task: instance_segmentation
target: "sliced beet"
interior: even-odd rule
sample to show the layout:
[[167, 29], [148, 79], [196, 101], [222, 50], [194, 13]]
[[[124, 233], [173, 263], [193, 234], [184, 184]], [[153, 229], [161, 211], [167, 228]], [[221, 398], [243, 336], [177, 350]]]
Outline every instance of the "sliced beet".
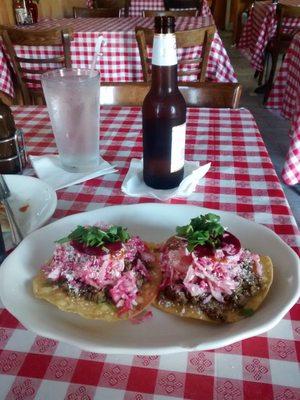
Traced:
[[[240, 251], [241, 247], [241, 244], [238, 238], [231, 233], [226, 231], [223, 235], [222, 239], [221, 240], [221, 245], [220, 247], [226, 255], [232, 256], [236, 254]], [[229, 245], [233, 246], [231, 247], [233, 248], [229, 250], [225, 248]]]
[[[84, 244], [74, 240], [69, 243], [75, 248], [75, 249], [82, 253], [90, 255], [101, 256], [107, 254], [107, 251], [100, 247], [93, 247], [87, 246]], [[120, 242], [116, 242], [114, 243], [109, 243], [105, 244], [104, 248], [108, 249], [109, 253], [113, 253], [119, 251], [122, 247], [122, 243]]]
[[[223, 235], [220, 245], [218, 248], [222, 250], [223, 250], [224, 254], [228, 256], [232, 256], [237, 254], [240, 250], [241, 248], [241, 244], [238, 238], [231, 233], [226, 231]], [[208, 245], [197, 245], [194, 250], [195, 253], [198, 258], [203, 257], [210, 257], [214, 256], [215, 250], [212, 246]]]
[[214, 255], [214, 250], [212, 246], [208, 245], [197, 245], [194, 250], [194, 252], [198, 258], [205, 257], [210, 257]]

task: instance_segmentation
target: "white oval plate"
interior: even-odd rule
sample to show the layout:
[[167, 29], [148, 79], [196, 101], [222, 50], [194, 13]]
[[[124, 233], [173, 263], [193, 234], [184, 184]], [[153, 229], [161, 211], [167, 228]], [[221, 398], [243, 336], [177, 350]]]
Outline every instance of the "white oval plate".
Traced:
[[5, 180], [10, 190], [11, 194], [8, 200], [23, 234], [25, 236], [32, 232], [46, 223], [54, 213], [57, 205], [57, 197], [55, 191], [46, 183], [37, 178], [19, 175], [4, 175]]
[[259, 310], [251, 317], [234, 324], [215, 325], [169, 315], [153, 308], [153, 318], [136, 326], [128, 321], [110, 323], [88, 320], [74, 314], [63, 312], [46, 302], [33, 297], [31, 281], [41, 265], [51, 257], [54, 247], [54, 241], [66, 235], [79, 224], [91, 224], [103, 222], [127, 226], [130, 233], [140, 235], [145, 241], [160, 242], [173, 234], [177, 225], [184, 225], [193, 217], [213, 211], [199, 207], [185, 205], [139, 204], [132, 205], [108, 207], [81, 214], [77, 214], [61, 219], [34, 232], [24, 240], [4, 262], [0, 270], [0, 294], [5, 307], [29, 329], [40, 335], [70, 343], [88, 351], [109, 353], [160, 354], [190, 350], [201, 350], [217, 348], [265, 332], [274, 326], [295, 303], [299, 295], [299, 261], [296, 253], [279, 238], [274, 232], [263, 226], [252, 222], [230, 213], [215, 211], [222, 218], [222, 222], [232, 232], [240, 238], [243, 245], [259, 253], [270, 255], [274, 264], [274, 282], [267, 297]]

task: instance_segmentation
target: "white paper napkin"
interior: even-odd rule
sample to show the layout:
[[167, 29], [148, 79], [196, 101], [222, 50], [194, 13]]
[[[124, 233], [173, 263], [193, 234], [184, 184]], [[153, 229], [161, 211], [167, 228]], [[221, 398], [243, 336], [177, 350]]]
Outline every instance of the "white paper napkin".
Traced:
[[163, 190], [159, 190], [151, 188], [144, 183], [143, 176], [143, 161], [139, 159], [132, 159], [129, 169], [122, 185], [122, 191], [128, 195], [134, 197], [153, 197], [162, 200], [167, 200], [174, 197], [188, 197], [195, 189], [198, 182], [208, 171], [212, 163], [208, 163], [199, 167], [198, 162], [189, 161], [185, 161], [184, 170], [184, 178], [178, 188]]
[[69, 172], [63, 169], [60, 162], [58, 155], [54, 155], [50, 155], [38, 156], [29, 156], [31, 163], [36, 173], [39, 178], [47, 183], [55, 190], [56, 190], [86, 181], [93, 178], [107, 174], [116, 172], [117, 170], [107, 162], [100, 157], [99, 165], [90, 171], [88, 172]]

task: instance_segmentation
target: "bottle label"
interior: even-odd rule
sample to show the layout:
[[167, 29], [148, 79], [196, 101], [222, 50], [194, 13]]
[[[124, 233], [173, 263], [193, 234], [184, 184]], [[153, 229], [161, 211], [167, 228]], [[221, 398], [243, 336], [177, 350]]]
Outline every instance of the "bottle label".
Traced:
[[154, 34], [153, 47], [152, 64], [159, 66], [169, 66], [176, 65], [177, 63], [176, 42], [176, 38], [175, 34], [171, 33], [165, 34]]
[[172, 132], [171, 155], [171, 173], [178, 171], [184, 166], [185, 152], [185, 139], [186, 127], [186, 123], [184, 123], [184, 124], [176, 126], [172, 128]]

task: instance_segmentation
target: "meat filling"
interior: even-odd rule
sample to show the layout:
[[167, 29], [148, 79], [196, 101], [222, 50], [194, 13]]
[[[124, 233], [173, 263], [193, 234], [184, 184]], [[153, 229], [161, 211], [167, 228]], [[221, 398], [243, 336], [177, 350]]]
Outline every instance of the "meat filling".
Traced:
[[224, 302], [218, 302], [214, 297], [209, 298], [207, 294], [200, 296], [193, 296], [181, 285], [170, 285], [165, 287], [159, 294], [159, 303], [166, 307], [170, 306], [170, 301], [172, 305], [176, 304], [182, 306], [191, 304], [199, 313], [204, 312], [207, 316], [213, 320], [222, 321], [226, 321], [226, 313], [231, 310], [242, 310], [247, 303], [248, 299], [256, 295], [261, 290], [262, 282], [261, 278], [253, 271], [251, 264], [246, 262], [242, 267], [242, 272], [240, 278], [240, 282], [238, 286], [231, 295], [224, 296]]
[[[108, 286], [101, 290], [92, 286], [93, 285], [85, 284], [79, 281], [74, 282], [74, 284], [70, 284], [67, 279], [61, 278], [55, 282], [56, 284], [65, 291], [72, 296], [77, 297], [81, 297], [87, 300], [98, 304], [102, 303], [107, 302], [114, 304], [109, 292], [112, 286]], [[136, 285], [139, 291], [143, 285], [147, 280], [143, 274], [139, 271], [135, 271]], [[126, 261], [124, 271], [128, 271], [132, 270], [134, 265], [137, 263], [138, 257], [136, 257], [133, 262]]]

